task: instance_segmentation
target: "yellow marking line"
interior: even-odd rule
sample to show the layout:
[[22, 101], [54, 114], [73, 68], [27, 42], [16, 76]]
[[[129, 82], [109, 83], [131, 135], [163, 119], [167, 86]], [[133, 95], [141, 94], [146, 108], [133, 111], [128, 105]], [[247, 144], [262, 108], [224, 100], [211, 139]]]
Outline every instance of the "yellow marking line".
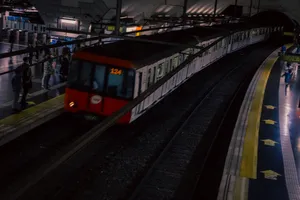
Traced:
[[245, 135], [243, 151], [241, 164], [240, 175], [242, 177], [250, 178], [255, 179], [257, 178], [257, 161], [258, 141], [261, 113], [264, 96], [266, 86], [271, 70], [277, 59], [278, 58], [270, 58], [263, 67], [261, 75], [257, 83], [256, 90], [255, 88], [254, 96], [248, 117], [248, 121]]
[[[257, 161], [258, 147], [259, 141], [258, 141], [260, 122], [261, 118], [261, 114], [263, 103], [264, 98], [265, 90], [269, 76], [273, 67], [275, 63], [279, 57], [277, 56], [273, 58], [267, 58], [265, 63], [262, 68], [262, 72], [258, 81], [254, 92], [254, 96], [252, 102], [248, 116], [248, 120], [244, 142], [242, 157], [240, 171], [240, 176], [246, 178], [257, 179]], [[287, 49], [291, 47], [294, 44], [286, 44]]]
[[65, 94], [58, 96], [49, 100], [44, 102], [37, 105], [24, 110], [19, 113], [11, 115], [1, 120], [0, 121], [0, 125], [8, 125], [12, 126], [16, 125], [22, 121], [32, 117], [37, 114], [43, 112], [43, 111], [61, 103], [62, 104], [63, 104], [64, 98]]

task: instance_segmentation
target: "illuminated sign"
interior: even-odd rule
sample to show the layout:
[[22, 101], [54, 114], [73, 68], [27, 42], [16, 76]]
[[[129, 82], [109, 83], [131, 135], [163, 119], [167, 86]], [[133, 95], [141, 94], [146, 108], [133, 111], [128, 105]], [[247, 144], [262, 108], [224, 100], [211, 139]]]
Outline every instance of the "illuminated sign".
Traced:
[[285, 55], [281, 56], [281, 59], [284, 61], [291, 62], [295, 62], [300, 63], [300, 55], [296, 54], [287, 54], [289, 55]]
[[29, 20], [29, 18], [16, 16], [9, 16], [8, 15], [7, 20], [12, 21], [20, 21], [25, 22]]
[[[136, 31], [142, 30], [142, 26], [137, 26], [136, 29]], [[137, 31], [136, 36], [140, 36], [140, 32], [138, 32]]]
[[75, 20], [64, 19], [60, 19], [62, 23], [69, 24], [73, 24], [73, 25], [77, 24], [77, 21]]
[[294, 36], [294, 33], [290, 32], [284, 32], [284, 36]]
[[110, 73], [114, 75], [122, 75], [122, 70], [121, 69], [111, 68], [111, 72]]
[[[115, 31], [115, 26], [109, 25], [108, 27], [107, 25], [107, 29], [106, 27], [107, 31]], [[124, 28], [122, 27], [121, 26], [119, 31], [122, 32], [123, 32]]]

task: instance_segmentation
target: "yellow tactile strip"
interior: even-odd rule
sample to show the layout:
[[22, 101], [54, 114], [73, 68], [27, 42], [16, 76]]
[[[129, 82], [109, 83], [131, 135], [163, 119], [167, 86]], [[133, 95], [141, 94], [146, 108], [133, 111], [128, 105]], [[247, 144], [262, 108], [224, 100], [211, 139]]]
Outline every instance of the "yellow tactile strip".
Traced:
[[0, 138], [13, 131], [14, 130], [29, 126], [38, 121], [41, 120], [56, 111], [63, 109], [64, 94], [59, 96], [42, 103], [27, 109], [18, 114], [14, 114], [8, 117], [1, 120], [0, 121]]

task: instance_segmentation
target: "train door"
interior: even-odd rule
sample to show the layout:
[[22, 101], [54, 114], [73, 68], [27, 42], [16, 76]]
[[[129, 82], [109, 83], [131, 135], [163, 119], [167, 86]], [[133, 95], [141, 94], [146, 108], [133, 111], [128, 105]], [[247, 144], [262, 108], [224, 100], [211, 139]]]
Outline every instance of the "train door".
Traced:
[[150, 66], [149, 67], [147, 75], [147, 89], [152, 85], [152, 81], [151, 77], [152, 73], [151, 74], [152, 70]]
[[155, 83], [156, 81], [156, 72], [157, 74], [156, 70], [157, 72], [157, 68], [156, 66], [153, 68], [153, 72], [152, 83]]
[[232, 40], [232, 35], [231, 35], [227, 37], [227, 41], [228, 39], [227, 44], [227, 53], [230, 53], [231, 52]]
[[157, 70], [157, 74], [156, 81], [160, 80], [164, 75], [164, 70], [165, 72], [164, 66], [164, 62], [163, 62], [159, 64]]
[[177, 63], [179, 63], [178, 58], [178, 56], [176, 55], [173, 60], [173, 69], [178, 68], [176, 67], [180, 64]]
[[170, 70], [171, 58], [167, 58], [165, 62], [165, 75], [169, 73]]
[[142, 81], [143, 73], [142, 72], [138, 72], [138, 97], [142, 92]]
[[[105, 88], [106, 71], [106, 67], [101, 65], [100, 65], [96, 64], [98, 65], [93, 66], [93, 70], [91, 72], [91, 77], [92, 79], [90, 80], [91, 84], [90, 86], [92, 90], [89, 92], [88, 99], [89, 97], [88, 104], [88, 110], [91, 112], [99, 113], [103, 113], [104, 112], [104, 108], [105, 100], [99, 93], [103, 93]], [[85, 63], [85, 65], [92, 64], [90, 65], [94, 65], [91, 63]], [[85, 67], [86, 69], [88, 68], [86, 67]], [[87, 70], [82, 70], [85, 71]]]

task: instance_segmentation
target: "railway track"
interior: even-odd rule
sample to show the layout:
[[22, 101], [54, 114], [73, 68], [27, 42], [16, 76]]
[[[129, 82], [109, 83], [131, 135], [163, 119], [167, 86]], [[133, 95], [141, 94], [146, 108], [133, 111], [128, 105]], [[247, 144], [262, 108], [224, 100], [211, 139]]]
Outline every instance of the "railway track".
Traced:
[[0, 199], [9, 199], [8, 197], [12, 192], [13, 188], [18, 186], [20, 180], [24, 179], [27, 175], [32, 173], [38, 169], [42, 165], [48, 162], [50, 158], [57, 154], [76, 139], [82, 135], [88, 130], [92, 128], [95, 124], [92, 122], [86, 121], [79, 119], [73, 118], [66, 114], [63, 114], [36, 128], [17, 139], [1, 147], [0, 148], [0, 157], [1, 161], [0, 170]]
[[[192, 199], [194, 194], [198, 192], [195, 188], [200, 189], [197, 187], [203, 175], [203, 169], [206, 164], [215, 144], [220, 136], [219, 133], [225, 119], [229, 115], [229, 111], [232, 106], [239, 107], [239, 105], [233, 105], [237, 98], [243, 99], [241, 95], [247, 88], [246, 86], [250, 83], [253, 73], [259, 65], [245, 70], [243, 67], [251, 60], [246, 60], [230, 71], [210, 88], [205, 96], [198, 101], [180, 126], [172, 137], [157, 156], [141, 178], [136, 184], [132, 193], [123, 199], [135, 200], [138, 199], [176, 199]], [[182, 183], [185, 173], [192, 174], [189, 176], [194, 176], [194, 183], [189, 185], [190, 189], [180, 193], [176, 192], [182, 184], [186, 184], [188, 182]], [[198, 164], [198, 170], [194, 171], [195, 173], [187, 172], [188, 165], [195, 155], [195, 152], [198, 152], [197, 159], [203, 161]], [[231, 138], [230, 129], [227, 134], [226, 138]], [[209, 130], [210, 126], [214, 126], [213, 131]], [[201, 186], [205, 188], [205, 183], [201, 182]], [[225, 144], [222, 151], [227, 151]], [[223, 112], [220, 117], [216, 118], [217, 115]], [[219, 181], [214, 183], [218, 185]], [[207, 123], [206, 127], [202, 126]]]
[[[258, 58], [257, 65], [274, 49], [264, 44], [259, 44], [242, 50], [243, 56], [238, 52], [223, 59], [201, 73], [197, 75], [151, 110], [144, 116], [128, 127], [113, 127], [107, 131], [104, 135], [76, 156], [65, 163], [51, 173], [21, 196], [21, 199], [96, 199], [111, 199], [126, 198], [132, 194], [139, 194], [138, 189], [136, 193], [132, 193], [135, 188], [144, 188], [138, 183], [147, 183], [147, 181], [140, 181], [151, 167], [153, 162], [157, 164], [155, 161], [162, 149], [164, 149], [176, 132], [176, 137], [172, 140], [171, 144], [175, 144], [174, 141], [186, 131], [186, 127], [192, 128], [196, 125], [191, 125], [187, 122], [183, 125], [182, 120], [186, 119], [190, 113], [200, 101], [200, 108], [214, 106], [206, 103], [212, 103], [211, 94], [215, 95], [218, 85], [222, 85], [221, 96], [230, 96], [223, 93], [229, 86], [236, 82], [230, 82], [231, 76], [227, 74], [234, 74], [239, 67], [232, 69], [232, 65], [243, 61], [246, 57], [249, 61], [254, 58]], [[182, 145], [187, 144], [196, 144], [201, 137], [190, 137], [191, 141], [185, 140], [181, 141]], [[256, 48], [264, 48], [263, 53], [257, 53], [251, 56], [245, 56]], [[204, 122], [199, 129], [204, 131], [204, 126], [209, 126], [210, 120], [206, 119]], [[212, 111], [207, 108], [207, 112], [202, 112], [202, 115], [213, 117]], [[23, 187], [19, 185], [13, 187], [14, 192]], [[168, 166], [176, 166], [176, 156], [174, 162], [166, 165]], [[183, 148], [178, 148], [177, 153], [183, 152]], [[226, 85], [222, 84], [225, 79], [229, 82]], [[221, 98], [217, 98], [218, 102], [222, 104]], [[181, 161], [188, 162], [187, 158]], [[232, 61], [233, 57], [237, 61]], [[196, 86], [201, 83], [201, 87]], [[192, 120], [193, 116], [188, 119]], [[184, 99], [180, 98], [184, 95]], [[244, 65], [251, 66], [250, 64]]]

